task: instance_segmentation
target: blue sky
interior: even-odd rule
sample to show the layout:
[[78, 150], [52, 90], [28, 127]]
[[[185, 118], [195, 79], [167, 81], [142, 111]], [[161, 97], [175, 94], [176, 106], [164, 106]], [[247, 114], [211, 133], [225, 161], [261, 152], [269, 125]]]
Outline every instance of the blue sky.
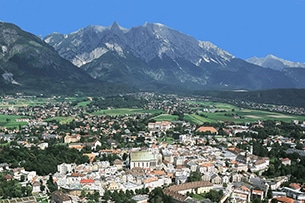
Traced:
[[109, 26], [115, 21], [123, 27], [127, 28], [142, 25], [146, 22], [155, 23], [160, 23], [194, 37], [199, 40], [205, 41], [209, 41], [239, 58], [245, 59], [254, 56], [262, 57], [268, 54], [273, 54], [277, 56], [288, 60], [300, 62], [305, 62], [305, 4], [304, 0], [187, 0], [154, 0], [152, 1], [146, 0], [29, 0], [0, 0], [0, 20], [6, 22], [10, 22], [15, 24], [27, 31], [40, 36], [45, 36], [50, 33], [55, 32], [63, 33], [67, 34], [89, 25], [94, 25]]

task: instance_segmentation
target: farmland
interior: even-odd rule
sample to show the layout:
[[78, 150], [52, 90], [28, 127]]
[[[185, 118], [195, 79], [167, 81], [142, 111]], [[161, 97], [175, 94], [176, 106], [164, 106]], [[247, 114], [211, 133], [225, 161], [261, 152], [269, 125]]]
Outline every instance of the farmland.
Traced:
[[18, 125], [22, 126], [27, 124], [27, 122], [19, 122], [15, 120], [18, 119], [22, 118], [21, 116], [9, 115], [0, 115], [0, 126], [2, 126], [8, 128], [16, 128], [20, 126]]
[[290, 122], [293, 120], [305, 120], [305, 116], [301, 116], [297, 115], [287, 114], [272, 112], [261, 110], [246, 109], [237, 107], [230, 104], [205, 102], [200, 102], [194, 103], [191, 104], [197, 104], [193, 108], [194, 113], [184, 115], [184, 119], [190, 122], [200, 124], [206, 122], [214, 123], [217, 122], [227, 122], [242, 123], [255, 122], [259, 120], [274, 120], [286, 122]]
[[[151, 120], [160, 121], [164, 120], [171, 121], [183, 120], [194, 124], [200, 125], [204, 123], [222, 123], [226, 122], [231, 123], [248, 123], [266, 120], [273, 120], [285, 122], [290, 122], [293, 120], [305, 121], [305, 116], [261, 110], [257, 110], [248, 108], [242, 108], [226, 103], [206, 101], [186, 100], [177, 103], [164, 102], [159, 103], [153, 102], [158, 106], [148, 106], [149, 110], [141, 108], [118, 108], [110, 107], [106, 109], [99, 108], [89, 111], [92, 99], [84, 98], [34, 98], [3, 100], [1, 101], [0, 106], [3, 112], [10, 111], [18, 111], [19, 107], [28, 108], [33, 112], [33, 108], [43, 109], [51, 103], [50, 107], [55, 106], [59, 109], [66, 109], [68, 110], [73, 107], [79, 109], [78, 113], [81, 112], [93, 116], [98, 116], [102, 115], [107, 116], [121, 116], [141, 114], [148, 114]], [[16, 128], [28, 124], [25, 122], [17, 122], [16, 119], [25, 117], [16, 115], [0, 114], [0, 126], [8, 128]], [[67, 114], [63, 115], [59, 114], [55, 115], [43, 120], [47, 122], [52, 120], [56, 120], [61, 124], [68, 124], [75, 119], [75, 114], [71, 115]], [[180, 111], [167, 111], [175, 106]], [[31, 119], [31, 115], [25, 118]]]

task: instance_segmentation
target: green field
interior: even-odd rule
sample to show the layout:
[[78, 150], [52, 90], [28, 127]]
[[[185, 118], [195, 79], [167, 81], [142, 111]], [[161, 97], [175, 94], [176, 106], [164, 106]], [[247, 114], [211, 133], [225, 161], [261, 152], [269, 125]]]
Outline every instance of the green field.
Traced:
[[89, 105], [91, 101], [82, 101], [81, 103], [80, 101], [77, 105], [77, 106], [82, 107], [84, 107], [88, 105], [88, 103]]
[[[274, 120], [286, 122], [290, 122], [293, 120], [298, 120], [303, 121], [305, 120], [305, 116], [302, 116], [287, 114], [272, 112], [260, 110], [244, 109], [230, 104], [215, 102], [200, 102], [192, 101], [187, 103], [191, 105], [195, 105], [191, 108], [194, 110], [197, 110], [198, 114], [188, 114], [184, 115], [184, 119], [190, 122], [196, 123], [197, 124], [201, 124], [205, 122], [231, 122], [238, 123], [251, 122], [255, 122], [259, 120]], [[204, 107], [210, 110], [209, 112], [203, 112]]]
[[176, 115], [165, 114], [161, 114], [152, 118], [153, 119], [157, 121], [173, 121], [178, 120], [178, 116]]
[[16, 119], [23, 118], [22, 116], [6, 115], [0, 115], [0, 127], [13, 128], [18, 128], [20, 124], [21, 127], [22, 126], [27, 124], [27, 122], [16, 122]]
[[[305, 120], [305, 116], [301, 116], [284, 114], [272, 112], [244, 109], [240, 109], [234, 108], [237, 110], [232, 111], [232, 110], [225, 112], [202, 112], [198, 114], [200, 115], [192, 114], [185, 114], [184, 119], [190, 122], [198, 124], [201, 124], [205, 122], [212, 122], [210, 123], [219, 122], [232, 122], [236, 123], [255, 122], [259, 120], [273, 120], [285, 122], [290, 122], [293, 120], [298, 120], [303, 121]], [[203, 115], [205, 116], [200, 116]]]
[[117, 108], [119, 109], [115, 109], [103, 110], [97, 111], [92, 114], [97, 115], [110, 115], [114, 116], [119, 115], [131, 115], [141, 113], [145, 113], [156, 114], [164, 112], [161, 110], [149, 110], [137, 109], [121, 108]]

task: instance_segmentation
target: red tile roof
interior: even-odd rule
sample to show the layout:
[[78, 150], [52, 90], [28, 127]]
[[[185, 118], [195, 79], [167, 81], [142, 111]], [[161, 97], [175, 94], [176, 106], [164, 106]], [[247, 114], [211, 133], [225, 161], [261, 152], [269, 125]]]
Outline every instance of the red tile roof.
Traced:
[[92, 179], [81, 179], [80, 182], [82, 184], [94, 183], [95, 181]]

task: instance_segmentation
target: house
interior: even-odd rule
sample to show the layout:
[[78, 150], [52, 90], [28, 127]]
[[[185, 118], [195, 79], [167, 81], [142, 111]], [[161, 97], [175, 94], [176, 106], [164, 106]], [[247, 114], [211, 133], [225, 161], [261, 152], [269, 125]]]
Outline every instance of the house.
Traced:
[[217, 170], [214, 165], [210, 162], [203, 162], [199, 164], [197, 170], [201, 173], [207, 173], [205, 172], [212, 173], [217, 171]]
[[260, 190], [253, 190], [252, 193], [252, 199], [258, 199], [263, 200], [264, 196], [264, 191]]
[[202, 175], [201, 180], [204, 181], [210, 182], [211, 178], [211, 176], [207, 174], [203, 174], [205, 175]]
[[57, 170], [59, 173], [65, 175], [63, 174], [71, 173], [72, 171], [76, 166], [75, 164], [71, 164], [63, 163], [59, 165], [57, 165]]
[[287, 197], [275, 197], [277, 198], [272, 198], [274, 199], [278, 202], [283, 203], [294, 203], [295, 202], [294, 199]]
[[218, 174], [213, 174], [211, 177], [211, 182], [214, 184], [221, 184], [222, 182], [221, 176], [220, 178]]
[[237, 201], [237, 202], [242, 201], [246, 202], [250, 202], [251, 194], [251, 189], [244, 185], [240, 185], [240, 186], [235, 187], [233, 191], [235, 197]]
[[93, 141], [95, 142], [85, 143], [86, 146], [91, 148], [91, 150], [97, 150], [95, 149], [99, 146], [100, 148], [102, 144], [100, 144], [102, 143], [98, 140]]
[[48, 148], [48, 143], [43, 142], [43, 143], [38, 144], [38, 147], [42, 150], [46, 150], [44, 149]]
[[89, 184], [89, 186], [94, 184], [95, 180], [93, 179], [81, 179], [80, 182], [81, 185], [84, 186], [88, 186]]
[[123, 168], [123, 162], [121, 160], [117, 159], [115, 161], [114, 159], [113, 165], [117, 167], [117, 170], [122, 170]]
[[290, 167], [291, 163], [291, 160], [288, 158], [283, 158], [281, 159], [280, 159], [282, 164], [286, 166], [289, 165]]
[[253, 163], [253, 167], [250, 168], [251, 172], [255, 172], [265, 170], [269, 167], [269, 158], [265, 157], [263, 158], [258, 159]]
[[300, 190], [301, 189], [301, 185], [297, 183], [293, 183], [289, 184], [289, 187], [295, 190]]
[[9, 167], [8, 163], [0, 163], [0, 172], [2, 172], [4, 170], [9, 168]]
[[42, 191], [40, 189], [41, 183], [39, 181], [35, 181], [32, 185], [32, 194], [38, 194]]
[[145, 188], [150, 188], [151, 190], [157, 187], [161, 187], [165, 184], [164, 183], [163, 179], [159, 179], [158, 177], [154, 176], [147, 178], [143, 180], [142, 181], [144, 185]]
[[54, 191], [51, 195], [51, 199], [56, 203], [72, 203], [72, 201], [70, 197], [64, 193], [60, 191]]
[[225, 175], [221, 177], [222, 181], [222, 183], [229, 183], [230, 181], [230, 177], [226, 175]]
[[110, 181], [112, 182], [109, 182], [106, 188], [108, 188], [106, 189], [112, 191], [121, 189], [119, 184], [114, 181]]
[[171, 122], [167, 121], [160, 121], [162, 122], [157, 122], [153, 123], [153, 122], [148, 123], [148, 129], [151, 131], [155, 131], [157, 132], [162, 131], [166, 131], [170, 129], [171, 127]]
[[77, 142], [81, 139], [81, 135], [80, 134], [76, 134], [71, 136], [68, 134], [64, 137], [64, 143], [72, 143]]
[[232, 174], [231, 179], [233, 180], [230, 182], [234, 182], [232, 183], [237, 182], [241, 182], [243, 177], [243, 175], [238, 173], [234, 173], [236, 174]]
[[280, 176], [273, 179], [269, 180], [268, 179], [268, 183], [271, 190], [277, 190], [283, 183], [288, 181], [290, 179], [286, 176]]

